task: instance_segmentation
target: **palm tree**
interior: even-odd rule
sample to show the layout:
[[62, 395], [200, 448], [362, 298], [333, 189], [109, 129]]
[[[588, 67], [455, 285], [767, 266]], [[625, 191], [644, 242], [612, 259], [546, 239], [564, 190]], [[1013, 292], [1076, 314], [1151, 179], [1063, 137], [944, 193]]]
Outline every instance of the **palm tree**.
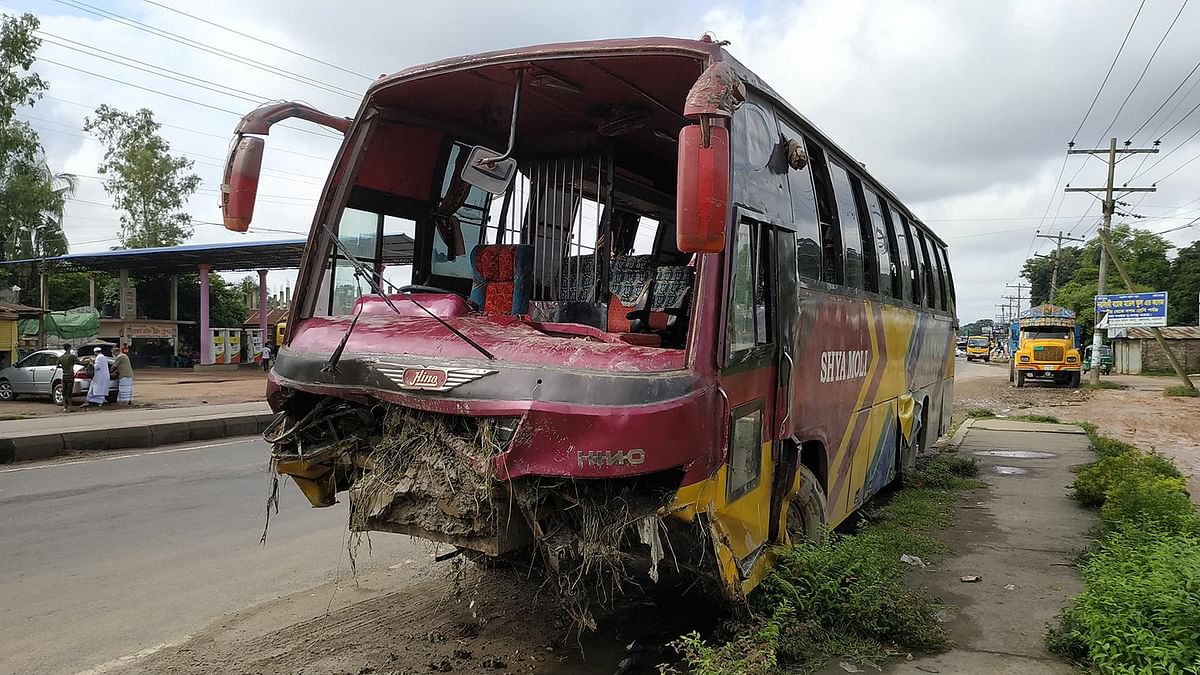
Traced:
[[65, 209], [66, 202], [74, 195], [78, 182], [78, 176], [68, 173], [53, 174], [47, 163], [43, 160], [38, 169], [44, 181], [49, 184], [51, 196], [43, 207], [39, 219], [34, 225], [32, 235], [32, 251], [35, 257], [47, 257], [63, 255], [68, 252], [69, 246], [64, 227]]

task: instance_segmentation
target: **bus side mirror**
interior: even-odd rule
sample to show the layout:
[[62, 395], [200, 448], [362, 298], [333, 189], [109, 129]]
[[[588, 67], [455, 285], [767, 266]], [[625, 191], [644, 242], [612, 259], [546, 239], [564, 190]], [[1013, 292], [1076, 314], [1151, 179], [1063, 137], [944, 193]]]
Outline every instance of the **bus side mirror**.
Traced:
[[252, 220], [266, 139], [255, 136], [241, 136], [236, 139], [228, 157], [221, 189], [221, 208], [226, 229], [237, 232], [246, 232]]
[[722, 126], [696, 124], [683, 127], [679, 136], [676, 220], [677, 250], [686, 253], [718, 253], [724, 248], [729, 204], [730, 154], [728, 129]]

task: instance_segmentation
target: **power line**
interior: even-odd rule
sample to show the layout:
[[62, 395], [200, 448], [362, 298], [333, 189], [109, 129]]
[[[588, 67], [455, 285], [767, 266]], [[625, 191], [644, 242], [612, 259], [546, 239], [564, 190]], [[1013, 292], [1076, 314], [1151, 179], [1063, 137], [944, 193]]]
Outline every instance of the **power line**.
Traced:
[[152, 0], [143, 0], [144, 2], [234, 34], [254, 40], [258, 42], [283, 51], [348, 74], [373, 82], [374, 78], [348, 69], [266, 40], [228, 27], [188, 13]]
[[357, 100], [361, 96], [351, 90], [258, 61], [237, 55], [231, 52], [211, 47], [194, 40], [94, 6], [79, 0], [54, 0], [59, 3], [121, 24], [240, 64], [249, 66], [329, 92]]
[[[42, 42], [99, 59], [199, 88], [257, 104], [270, 100], [265, 97], [183, 73], [87, 45], [65, 38], [60, 38], [51, 34], [39, 31], [50, 38], [42, 37]], [[78, 45], [64, 44], [58, 40]]]
[[[1198, 61], [1185, 77], [1168, 96], [1140, 126], [1128, 137], [1127, 142], [1132, 142], [1133, 138], [1143, 130], [1171, 100], [1175, 95], [1188, 81], [1195, 72], [1200, 69], [1200, 61]], [[1174, 113], [1174, 109], [1170, 112]]]
[[1072, 136], [1071, 141], [1073, 144], [1082, 129], [1100, 96], [1115, 67], [1145, 4], [1146, 0], [1142, 0], [1133, 18], [1117, 52], [1113, 59], [1103, 80], [1076, 131]]
[[1189, 142], [1198, 135], [1200, 135], [1200, 127], [1190, 135], [1190, 136], [1174, 148], [1161, 156], [1158, 160], [1142, 171], [1134, 176], [1131, 180], [1135, 180], [1142, 175], [1148, 173], [1164, 161], [1171, 155], [1184, 147]]
[[[244, 114], [159, 90], [90, 71], [41, 57], [36, 57], [39, 61], [110, 81], [137, 89], [201, 107], [228, 114], [241, 118]], [[302, 128], [281, 124], [280, 126], [312, 135], [317, 137], [340, 141], [342, 137]]]
[[1111, 122], [1101, 135], [1097, 146], [1109, 132], [1117, 121], [1124, 108], [1142, 81], [1159, 50], [1169, 35], [1180, 16], [1186, 7], [1189, 0], [1183, 0], [1177, 13], [1152, 52], [1141, 73], [1119, 107]]

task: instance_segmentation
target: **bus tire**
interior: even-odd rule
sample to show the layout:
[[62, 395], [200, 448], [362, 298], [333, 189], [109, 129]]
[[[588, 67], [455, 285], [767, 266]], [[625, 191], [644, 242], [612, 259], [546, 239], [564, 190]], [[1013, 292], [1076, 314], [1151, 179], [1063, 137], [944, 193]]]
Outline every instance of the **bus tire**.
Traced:
[[1025, 384], [1026, 373], [1022, 371], [1018, 371], [1016, 374], [1016, 386], [1019, 388], [1023, 388]]
[[1012, 384], [1015, 380], [1015, 365], [1010, 360], [1010, 367], [1009, 380]]
[[1069, 376], [1068, 386], [1072, 388], [1079, 388], [1081, 381], [1081, 374], [1079, 371], [1071, 372], [1070, 378]]
[[800, 488], [790, 501], [786, 515], [785, 526], [789, 541], [793, 544], [801, 542], [819, 543], [825, 535], [827, 526], [827, 503], [823, 488], [817, 478], [807, 466], [799, 465], [796, 470], [801, 480]]

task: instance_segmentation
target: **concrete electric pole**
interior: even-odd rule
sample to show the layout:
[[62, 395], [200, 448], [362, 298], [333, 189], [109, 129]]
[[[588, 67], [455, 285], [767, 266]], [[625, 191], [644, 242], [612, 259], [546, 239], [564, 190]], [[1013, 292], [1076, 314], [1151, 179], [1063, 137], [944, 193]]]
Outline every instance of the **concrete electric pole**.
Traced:
[[[1107, 237], [1110, 230], [1112, 216], [1115, 210], [1114, 185], [1115, 170], [1119, 155], [1152, 154], [1159, 152], [1157, 148], [1117, 148], [1117, 139], [1112, 137], [1108, 149], [1069, 149], [1068, 154], [1107, 155], [1107, 179], [1105, 187], [1077, 188], [1067, 185], [1065, 192], [1103, 193], [1102, 205], [1103, 209], [1102, 237]], [[1106, 294], [1108, 259], [1107, 248], [1102, 246], [1099, 268], [1097, 295]], [[1098, 326], [1102, 318], [1097, 316], [1092, 340], [1093, 354], [1098, 358], [1102, 342], [1101, 330]], [[1156, 187], [1135, 187], [1121, 186], [1119, 190], [1122, 195], [1137, 192], [1156, 192]], [[1089, 383], [1095, 385], [1099, 383], [1099, 368], [1091, 368], [1089, 372]]]

